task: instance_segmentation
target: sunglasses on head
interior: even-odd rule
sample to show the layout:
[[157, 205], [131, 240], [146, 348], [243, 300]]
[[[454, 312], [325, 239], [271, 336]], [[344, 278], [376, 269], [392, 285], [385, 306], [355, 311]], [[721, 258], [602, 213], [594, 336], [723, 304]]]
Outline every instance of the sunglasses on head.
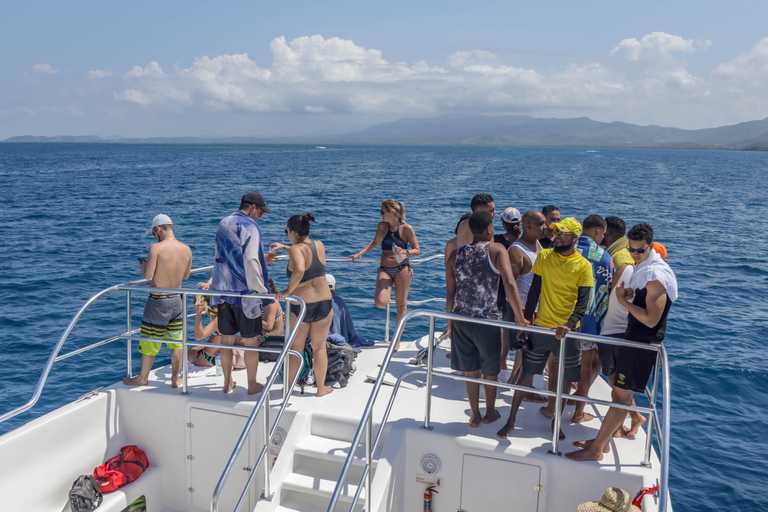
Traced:
[[650, 247], [636, 249], [631, 247], [628, 247], [628, 251], [631, 253], [633, 253], [644, 254]]

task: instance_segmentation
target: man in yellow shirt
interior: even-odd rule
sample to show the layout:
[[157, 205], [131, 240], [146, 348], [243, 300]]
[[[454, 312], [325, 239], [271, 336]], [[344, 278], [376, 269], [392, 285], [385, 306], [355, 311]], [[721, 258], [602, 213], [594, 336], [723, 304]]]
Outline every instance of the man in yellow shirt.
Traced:
[[[523, 350], [523, 365], [516, 384], [527, 387], [532, 387], [534, 374], [542, 374], [550, 354], [558, 356], [560, 343], [567, 333], [576, 330], [588, 307], [590, 291], [594, 286], [591, 263], [575, 249], [583, 228], [573, 217], [549, 225], [555, 235], [554, 248], [540, 251], [532, 270], [534, 277], [524, 308], [526, 320], [531, 320], [538, 303], [538, 310], [534, 325], [555, 330], [554, 335], [528, 332], [528, 342]], [[581, 373], [578, 339], [565, 339], [564, 381], [561, 386], [566, 394], [570, 389], [572, 382], [579, 381]], [[515, 391], [508, 421], [497, 433], [498, 438], [506, 438], [514, 428], [517, 411], [527, 392]]]

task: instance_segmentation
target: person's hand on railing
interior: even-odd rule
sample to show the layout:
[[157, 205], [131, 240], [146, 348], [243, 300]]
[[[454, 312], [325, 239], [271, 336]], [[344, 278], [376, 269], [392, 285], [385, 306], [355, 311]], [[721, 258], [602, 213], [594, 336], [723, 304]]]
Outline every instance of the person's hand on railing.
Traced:
[[362, 254], [360, 253], [355, 253], [357, 254], [350, 255], [351, 261], [353, 262], [362, 257]]
[[516, 316], [515, 321], [515, 323], [520, 326], [526, 326], [530, 325], [530, 322], [524, 318], [519, 318], [519, 320]]
[[286, 298], [289, 294], [287, 289], [282, 291], [278, 291], [275, 295], [275, 300], [279, 302], [282, 302], [286, 300]]
[[553, 330], [555, 330], [555, 336], [557, 339], [561, 339], [572, 330], [570, 328], [564, 325], [560, 325], [562, 326], [552, 327]]
[[201, 282], [197, 284], [197, 288], [200, 289], [209, 290], [210, 288], [210, 282]]

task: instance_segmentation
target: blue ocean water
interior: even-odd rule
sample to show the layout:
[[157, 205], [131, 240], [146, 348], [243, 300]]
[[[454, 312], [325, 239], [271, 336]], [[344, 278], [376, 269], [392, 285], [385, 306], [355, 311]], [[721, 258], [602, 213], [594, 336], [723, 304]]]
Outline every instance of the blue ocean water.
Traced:
[[[381, 200], [392, 197], [405, 202], [408, 220], [415, 228], [424, 255], [439, 254], [474, 193], [492, 193], [499, 208], [513, 206], [522, 211], [555, 203], [564, 216], [619, 215], [629, 224], [650, 222], [669, 251], [667, 259], [679, 278], [680, 296], [671, 311], [666, 343], [671, 357], [673, 394], [671, 481], [672, 502], [676, 510], [758, 510], [768, 499], [768, 445], [764, 432], [768, 399], [768, 360], [763, 341], [768, 335], [768, 267], [760, 221], [768, 192], [768, 153], [606, 149], [594, 153], [568, 148], [420, 147], [329, 147], [218, 145], [0, 144], [0, 226], [5, 264], [0, 267], [0, 320], [3, 369], [0, 373], [0, 412], [23, 404], [31, 396], [47, 356], [73, 314], [95, 292], [114, 284], [140, 278], [136, 256], [145, 255], [152, 238], [144, 234], [155, 213], [166, 213], [174, 220], [176, 236], [192, 248], [195, 267], [212, 264], [215, 230], [220, 219], [235, 210], [243, 193], [258, 189], [275, 212], [261, 221], [265, 241], [281, 241], [287, 216], [311, 211], [318, 218], [311, 235], [325, 242], [329, 255], [346, 255], [361, 250], [374, 235]], [[115, 382], [125, 374], [125, 347], [117, 343], [56, 363], [40, 402], [29, 412], [0, 425], [2, 434], [99, 386]], [[124, 295], [116, 295], [91, 307], [64, 347], [67, 352], [125, 330]], [[329, 264], [344, 297], [373, 297], [374, 266]], [[444, 274], [441, 261], [417, 267], [409, 298], [444, 297]], [[382, 312], [353, 304], [352, 312], [362, 336], [382, 339]], [[134, 326], [138, 325], [144, 297], [134, 299]], [[286, 283], [281, 266], [273, 269], [279, 285]]]

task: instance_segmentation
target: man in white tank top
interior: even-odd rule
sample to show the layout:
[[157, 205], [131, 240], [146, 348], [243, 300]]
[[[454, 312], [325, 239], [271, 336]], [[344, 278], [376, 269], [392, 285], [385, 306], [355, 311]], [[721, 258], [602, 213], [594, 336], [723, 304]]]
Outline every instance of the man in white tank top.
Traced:
[[[521, 303], [524, 307], [533, 277], [532, 267], [538, 254], [542, 250], [538, 240], [543, 236], [546, 225], [545, 215], [536, 210], [527, 210], [522, 218], [523, 232], [519, 239], [509, 248], [508, 255], [514, 277], [517, 285]], [[522, 351], [517, 349], [512, 371], [508, 383], [513, 382], [522, 365]], [[511, 335], [516, 339], [517, 332], [510, 331]], [[515, 341], [510, 339], [510, 346]], [[510, 321], [514, 318], [510, 315]]]

